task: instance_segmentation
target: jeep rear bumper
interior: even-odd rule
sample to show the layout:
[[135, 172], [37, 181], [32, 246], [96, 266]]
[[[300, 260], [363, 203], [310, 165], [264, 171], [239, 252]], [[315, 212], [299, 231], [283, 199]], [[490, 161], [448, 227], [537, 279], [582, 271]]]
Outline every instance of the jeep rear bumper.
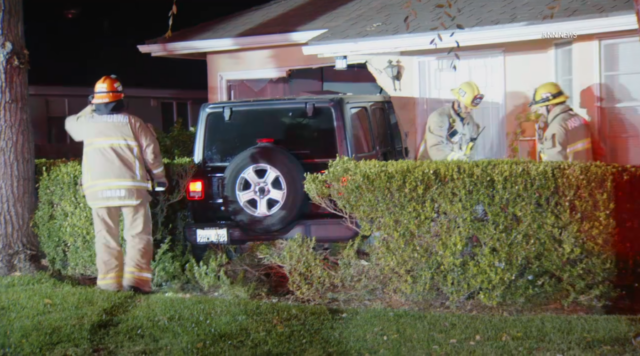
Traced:
[[[326, 243], [347, 241], [358, 236], [358, 232], [345, 224], [342, 219], [320, 219], [318, 220], [303, 220], [296, 222], [293, 226], [274, 233], [266, 234], [255, 234], [247, 232], [240, 228], [233, 222], [221, 222], [198, 224], [188, 224], [185, 228], [185, 236], [190, 243], [196, 245], [222, 244], [233, 245], [238, 245], [250, 242], [255, 242], [270, 241], [282, 239], [290, 239], [299, 234], [309, 237], [315, 237], [317, 243]], [[209, 242], [198, 242], [198, 230], [209, 230], [211, 229], [225, 229], [227, 238], [227, 243]]]

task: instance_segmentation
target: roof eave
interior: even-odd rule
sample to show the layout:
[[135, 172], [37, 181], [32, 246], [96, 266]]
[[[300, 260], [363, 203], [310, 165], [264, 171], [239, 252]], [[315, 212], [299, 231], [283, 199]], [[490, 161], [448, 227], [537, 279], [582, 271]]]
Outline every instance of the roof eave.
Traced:
[[[436, 39], [438, 48], [449, 48], [458, 46], [456, 41], [465, 47], [543, 39], [544, 34], [553, 32], [580, 35], [584, 35], [632, 30], [638, 30], [637, 18], [634, 13], [624, 14], [607, 17], [543, 23], [493, 26], [475, 29], [458, 30], [453, 37], [448, 37], [441, 42]], [[422, 50], [434, 48], [432, 41], [437, 34], [435, 31], [412, 35], [391, 36], [363, 39], [312, 43], [302, 47], [303, 53], [307, 55], [316, 55], [320, 57], [330, 57], [352, 55], [361, 55]]]
[[[137, 88], [125, 88], [125, 97], [152, 98], [196, 99], [201, 99], [205, 100], [208, 98], [208, 94], [206, 90], [189, 90], [167, 89]], [[89, 87], [79, 87], [36, 85], [29, 85], [29, 94], [33, 96], [88, 96], [93, 93], [93, 88]]]
[[258, 48], [306, 44], [312, 39], [326, 32], [327, 29], [319, 30], [302, 31], [278, 34], [232, 38], [215, 39], [155, 44], [141, 45], [137, 48], [143, 53], [148, 53], [153, 56], [172, 57], [179, 55], [202, 53], [221, 52], [251, 49]]

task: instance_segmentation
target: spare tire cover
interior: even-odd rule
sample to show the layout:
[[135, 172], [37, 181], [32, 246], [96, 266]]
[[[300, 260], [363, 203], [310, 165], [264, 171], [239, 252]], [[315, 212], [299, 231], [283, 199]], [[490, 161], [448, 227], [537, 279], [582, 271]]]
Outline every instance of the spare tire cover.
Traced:
[[235, 157], [225, 171], [225, 185], [224, 196], [227, 208], [231, 217], [244, 229], [256, 233], [269, 233], [277, 231], [293, 223], [306, 209], [309, 202], [304, 191], [304, 171], [300, 163], [288, 152], [270, 144], [261, 144], [245, 151]]

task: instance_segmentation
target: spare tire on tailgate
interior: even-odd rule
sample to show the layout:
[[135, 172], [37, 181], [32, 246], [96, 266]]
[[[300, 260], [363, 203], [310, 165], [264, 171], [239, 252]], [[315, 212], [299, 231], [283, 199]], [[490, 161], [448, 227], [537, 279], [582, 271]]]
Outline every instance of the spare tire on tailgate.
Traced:
[[233, 159], [225, 171], [225, 184], [224, 195], [228, 211], [233, 219], [243, 228], [253, 233], [268, 233], [277, 231], [293, 223], [307, 207], [308, 201], [304, 189], [304, 172], [300, 163], [289, 152], [270, 144], [260, 144], [241, 153]]

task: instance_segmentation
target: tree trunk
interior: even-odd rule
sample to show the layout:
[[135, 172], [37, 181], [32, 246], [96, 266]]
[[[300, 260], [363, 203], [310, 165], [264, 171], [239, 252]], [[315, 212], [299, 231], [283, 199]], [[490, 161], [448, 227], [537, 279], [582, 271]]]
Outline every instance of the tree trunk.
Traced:
[[16, 271], [23, 272], [32, 271], [36, 263], [37, 249], [37, 239], [30, 226], [30, 222], [35, 210], [35, 172], [33, 134], [28, 112], [27, 89], [28, 52], [25, 47], [23, 21], [23, 0], [0, 0], [0, 275], [6, 275]]

